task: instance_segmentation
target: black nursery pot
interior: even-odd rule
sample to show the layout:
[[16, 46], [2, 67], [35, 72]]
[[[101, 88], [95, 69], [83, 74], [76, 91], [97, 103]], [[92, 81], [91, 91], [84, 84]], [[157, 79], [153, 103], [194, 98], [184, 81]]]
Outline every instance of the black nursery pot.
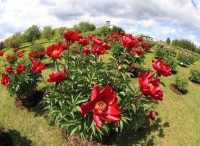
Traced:
[[10, 135], [8, 130], [5, 128], [0, 128], [0, 146], [13, 146], [13, 141], [11, 135]]

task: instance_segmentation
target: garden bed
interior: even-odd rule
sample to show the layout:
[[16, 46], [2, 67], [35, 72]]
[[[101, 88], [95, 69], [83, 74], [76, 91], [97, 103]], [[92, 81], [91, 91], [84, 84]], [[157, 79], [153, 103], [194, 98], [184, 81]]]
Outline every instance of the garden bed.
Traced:
[[43, 98], [44, 92], [40, 90], [35, 90], [35, 91], [26, 97], [27, 96], [22, 96], [16, 99], [15, 102], [16, 107], [21, 110], [26, 109], [28, 109], [36, 106]]
[[0, 128], [0, 146], [13, 146], [13, 141], [11, 135], [10, 135], [8, 130], [5, 128]]
[[174, 84], [170, 84], [170, 87], [173, 92], [180, 95], [184, 95], [188, 93], [184, 91], [182, 91], [178, 89], [177, 88]]

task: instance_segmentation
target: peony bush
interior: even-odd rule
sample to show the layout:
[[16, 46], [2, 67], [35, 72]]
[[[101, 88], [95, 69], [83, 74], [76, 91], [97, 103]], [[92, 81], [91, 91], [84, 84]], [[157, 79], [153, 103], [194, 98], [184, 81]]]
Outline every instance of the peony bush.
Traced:
[[[53, 70], [48, 75], [44, 97], [42, 102], [52, 118], [54, 122], [59, 124], [61, 128], [67, 130], [68, 135], [77, 135], [84, 139], [95, 140], [100, 140], [104, 137], [109, 135], [114, 132], [119, 133], [126, 129], [132, 130], [136, 130], [144, 124], [147, 119], [155, 120], [156, 114], [152, 109], [152, 103], [163, 100], [164, 91], [160, 86], [161, 82], [160, 79], [161, 75], [166, 77], [172, 74], [169, 65], [165, 64], [160, 58], [152, 61], [152, 65], [155, 70], [154, 72], [149, 70], [145, 71], [143, 65], [145, 54], [150, 52], [151, 42], [141, 36], [135, 37], [124, 32], [118, 33], [111, 32], [109, 36], [101, 38], [93, 36], [84, 37], [80, 35], [78, 31], [63, 31], [64, 41], [61, 41], [46, 48], [45, 53], [46, 57], [49, 57], [54, 66]], [[3, 72], [1, 82], [7, 89], [10, 94], [18, 96], [36, 88], [39, 82], [43, 80], [41, 73], [46, 67], [40, 60], [35, 58], [35, 52], [31, 52], [25, 57], [25, 52], [16, 50], [14, 57], [6, 57], [9, 64], [5, 63], [5, 72]], [[138, 86], [134, 86], [131, 82], [132, 73], [138, 71]], [[0, 52], [0, 57], [4, 54]]]
[[26, 52], [25, 50], [19, 51], [18, 48], [14, 48], [12, 53], [11, 55], [7, 55], [5, 61], [2, 57], [4, 63], [5, 69], [5, 70], [2, 74], [1, 84], [4, 85], [11, 96], [14, 96], [18, 98], [26, 95], [29, 94], [35, 90], [36, 90], [38, 83], [42, 81], [43, 78], [40, 71], [46, 68], [45, 65], [36, 59], [28, 56], [28, 55], [24, 53]]
[[[50, 84], [46, 91], [43, 103], [48, 110], [54, 122], [58, 123], [62, 128], [67, 130], [68, 135], [78, 135], [82, 138], [92, 140], [97, 139], [101, 139], [105, 136], [109, 136], [109, 134], [114, 132], [119, 133], [126, 129], [135, 130], [142, 126], [148, 118], [152, 120], [156, 118], [155, 112], [151, 110], [153, 102], [163, 100], [163, 90], [160, 86], [160, 75], [167, 76], [171, 75], [170, 67], [160, 59], [152, 62], [153, 67], [155, 68], [156, 72], [147, 71], [139, 72], [138, 88], [134, 88], [131, 82], [132, 71], [136, 70], [141, 67], [146, 54], [150, 50], [151, 44], [148, 40], [144, 40], [142, 36], [134, 37], [130, 34], [122, 32], [120, 34], [116, 33], [112, 33], [105, 38], [100, 38], [93, 36], [83, 37], [76, 31], [65, 31], [63, 34], [65, 41], [47, 47], [46, 53], [52, 60], [56, 69], [49, 75], [49, 79], [47, 80]], [[103, 59], [106, 57], [110, 58], [106, 61]]]

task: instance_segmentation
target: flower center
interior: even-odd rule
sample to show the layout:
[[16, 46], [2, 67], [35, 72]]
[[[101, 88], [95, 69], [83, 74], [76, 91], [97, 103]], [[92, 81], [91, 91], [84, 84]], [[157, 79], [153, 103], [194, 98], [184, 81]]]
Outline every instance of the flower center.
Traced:
[[52, 53], [52, 54], [53, 57], [57, 57], [58, 55], [58, 51], [56, 50], [55, 49]]
[[153, 87], [152, 83], [150, 83], [148, 84], [150, 88]]
[[107, 105], [104, 101], [100, 101], [95, 104], [95, 109], [97, 109], [103, 111], [106, 109]]

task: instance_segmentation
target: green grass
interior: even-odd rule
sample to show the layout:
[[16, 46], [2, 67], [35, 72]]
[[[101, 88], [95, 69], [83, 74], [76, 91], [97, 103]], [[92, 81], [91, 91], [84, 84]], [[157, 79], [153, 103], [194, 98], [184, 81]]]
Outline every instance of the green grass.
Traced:
[[[192, 146], [196, 146], [200, 145], [200, 133], [198, 132], [200, 128], [200, 124], [199, 122], [200, 118], [199, 113], [200, 115], [200, 93], [199, 95], [200, 86], [195, 85], [189, 81], [188, 93], [185, 95], [178, 95], [173, 92], [170, 88], [170, 84], [172, 83], [174, 78], [178, 75], [183, 76], [188, 79], [189, 73], [191, 68], [195, 68], [200, 70], [200, 60], [193, 65], [190, 65], [187, 69], [179, 66], [177, 68], [177, 74], [169, 77], [162, 77], [162, 81], [165, 83], [166, 87], [163, 87], [164, 91], [164, 100], [160, 102], [156, 106], [154, 110], [157, 112], [157, 119], [153, 125], [144, 131], [139, 131], [135, 133], [134, 131], [128, 132], [122, 135], [122, 137], [119, 141], [119, 145], [147, 145], [152, 146], [150, 145], [165, 146], [179, 146], [183, 145]], [[146, 57], [145, 62], [145, 66], [153, 70], [151, 64], [151, 60], [154, 59], [154, 53], [149, 53]], [[133, 79], [133, 84], [137, 85], [137, 79]]]
[[[196, 146], [200, 145], [200, 133], [198, 132], [200, 128], [200, 115], [199, 117], [200, 111], [200, 93], [199, 95], [200, 86], [195, 85], [189, 81], [188, 93], [185, 95], [177, 95], [170, 89], [170, 85], [175, 77], [175, 75], [168, 77], [162, 77], [162, 81], [166, 84], [166, 88], [163, 87], [164, 91], [164, 100], [156, 105], [154, 109], [157, 113], [157, 118], [155, 122], [151, 122], [151, 126], [146, 129], [137, 132], [128, 130], [124, 132], [118, 140], [116, 145], [125, 146], [139, 145], [176, 146], [186, 145], [189, 146]], [[14, 139], [14, 145], [19, 146], [27, 146], [31, 145], [38, 146], [63, 146], [68, 145], [67, 141], [62, 138], [61, 131], [58, 126], [52, 124], [49, 119], [43, 111], [41, 104], [29, 111], [25, 110], [23, 111], [17, 110], [14, 104], [14, 97], [10, 97], [7, 93], [4, 86], [0, 85], [0, 123], [11, 131], [11, 134]], [[177, 75], [184, 76], [188, 79], [189, 75], [190, 69], [194, 68], [200, 70], [200, 60], [193, 65], [189, 65], [187, 68], [177, 67]], [[151, 64], [151, 62], [154, 56], [154, 51], [147, 54], [144, 66], [153, 70]], [[46, 70], [42, 72], [46, 79], [51, 69]], [[138, 81], [135, 77], [132, 82], [133, 86], [138, 86]], [[21, 49], [29, 49], [30, 45], [26, 43]], [[45, 42], [44, 45], [46, 47], [53, 42]], [[108, 56], [105, 55], [105, 60], [108, 61]], [[46, 59], [45, 62], [49, 62]], [[41, 84], [40, 87], [44, 87]], [[11, 49], [7, 52], [9, 53]]]

